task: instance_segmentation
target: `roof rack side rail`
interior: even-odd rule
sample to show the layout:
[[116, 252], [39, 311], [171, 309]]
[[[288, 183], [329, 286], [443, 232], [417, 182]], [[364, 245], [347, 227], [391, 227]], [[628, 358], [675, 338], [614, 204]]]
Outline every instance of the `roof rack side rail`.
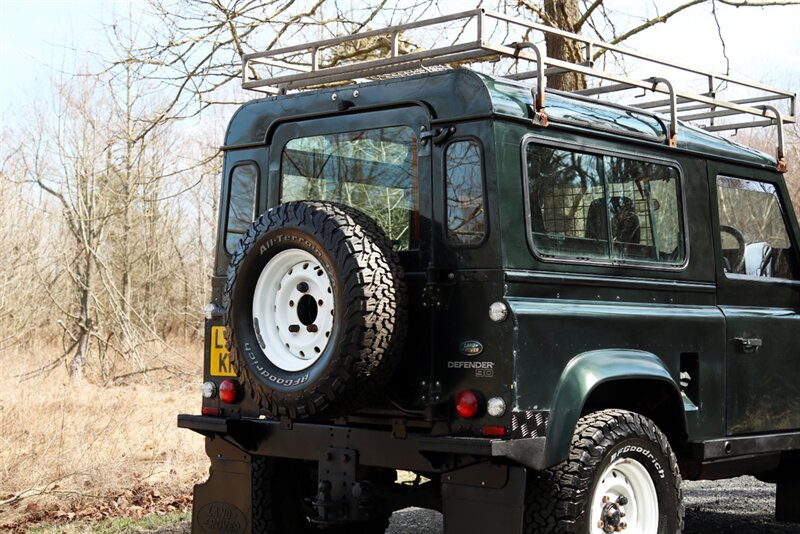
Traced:
[[[744, 128], [797, 123], [797, 97], [795, 93], [754, 82], [681, 64], [613, 44], [511, 16], [480, 9], [467, 11], [350, 35], [242, 55], [242, 87], [272, 94], [280, 94], [293, 90], [369, 80], [416, 70], [510, 59], [517, 65], [523, 60], [535, 65], [535, 70], [510, 74], [508, 78], [518, 80], [536, 79], [536, 86], [532, 90], [535, 123], [546, 124], [545, 101], [546, 77], [565, 72], [575, 72], [600, 82], [576, 94], [599, 97], [634, 89], [664, 94], [667, 98], [634, 103], [630, 107], [670, 114], [668, 143], [675, 146], [679, 119], [710, 131], [735, 130]], [[595, 68], [595, 58], [606, 52], [643, 62], [642, 68], [654, 73], [653, 78], [641, 79]], [[583, 49], [581, 63], [550, 58], [534, 41], [546, 35], [557, 35], [578, 43]], [[356, 45], [364, 39], [374, 39], [378, 45], [369, 58], [336, 55], [337, 50]], [[404, 51], [403, 36], [416, 31], [440, 35], [428, 49], [420, 46]], [[702, 93], [676, 86], [674, 81], [685, 75], [697, 76], [707, 84]], [[496, 36], [520, 35], [520, 42], [508, 44], [491, 40]], [[779, 167], [784, 156], [782, 131], [778, 132]], [[736, 99], [721, 98], [720, 92], [736, 92]], [[448, 45], [437, 45], [457, 33], [457, 37]], [[668, 70], [670, 74], [663, 74], [657, 69]], [[451, 27], [457, 24], [459, 29], [456, 33]], [[504, 25], [505, 31], [496, 31]]]

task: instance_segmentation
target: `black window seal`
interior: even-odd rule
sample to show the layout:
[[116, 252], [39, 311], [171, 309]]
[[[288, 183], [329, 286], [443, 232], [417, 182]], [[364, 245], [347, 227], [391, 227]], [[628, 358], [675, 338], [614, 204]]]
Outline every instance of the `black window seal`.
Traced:
[[248, 159], [235, 162], [228, 173], [227, 180], [225, 210], [225, 215], [224, 228], [222, 236], [223, 244], [223, 249], [226, 255], [231, 257], [235, 251], [229, 251], [227, 242], [228, 238], [229, 228], [230, 207], [232, 180], [233, 174], [238, 167], [249, 166], [254, 166], [256, 171], [255, 182], [255, 187], [253, 205], [253, 222], [256, 218], [258, 211], [258, 205], [261, 186], [261, 172], [259, 164], [254, 160]]
[[[526, 241], [531, 252], [537, 260], [545, 263], [595, 266], [619, 269], [640, 269], [652, 271], [677, 272], [685, 271], [689, 267], [691, 256], [687, 211], [687, 204], [683, 168], [677, 160], [648, 155], [643, 155], [633, 152], [568, 141], [527, 133], [522, 137], [520, 156], [523, 187], [523, 198], [525, 214], [525, 225]], [[668, 264], [645, 260], [638, 261], [628, 260], [606, 260], [595, 258], [588, 260], [558, 256], [549, 257], [538, 250], [533, 240], [532, 217], [527, 159], [527, 148], [530, 143], [601, 156], [618, 157], [657, 164], [675, 168], [678, 174], [678, 191], [680, 198], [678, 205], [680, 212], [682, 235], [685, 253], [684, 261], [680, 264]]]
[[[443, 212], [444, 220], [442, 225], [443, 241], [449, 248], [456, 249], [476, 249], [481, 247], [488, 241], [490, 232], [490, 225], [487, 198], [488, 189], [487, 184], [486, 162], [484, 145], [479, 137], [472, 135], [467, 135], [450, 139], [443, 147], [441, 151], [441, 163], [443, 183]], [[448, 178], [447, 169], [447, 150], [456, 142], [468, 142], [472, 141], [477, 145], [480, 152], [480, 164], [482, 195], [482, 205], [484, 217], [485, 230], [482, 239], [475, 243], [465, 244], [461, 244], [451, 241], [448, 237], [449, 226], [448, 222], [447, 197], [447, 183]]]

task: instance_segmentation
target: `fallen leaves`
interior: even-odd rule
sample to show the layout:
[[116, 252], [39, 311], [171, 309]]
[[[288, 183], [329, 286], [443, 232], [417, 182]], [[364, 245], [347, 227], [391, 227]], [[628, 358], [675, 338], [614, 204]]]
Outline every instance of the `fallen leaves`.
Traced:
[[94, 522], [111, 517], [129, 517], [133, 519], [140, 519], [147, 515], [165, 515], [170, 513], [185, 512], [191, 509], [192, 498], [191, 494], [169, 494], [158, 488], [137, 484], [133, 488], [99, 498], [80, 497], [70, 500], [44, 504], [33, 501], [26, 503], [16, 518], [12, 521], [0, 524], [0, 532], [26, 532], [38, 524], [49, 524], [58, 525], [78, 520]]

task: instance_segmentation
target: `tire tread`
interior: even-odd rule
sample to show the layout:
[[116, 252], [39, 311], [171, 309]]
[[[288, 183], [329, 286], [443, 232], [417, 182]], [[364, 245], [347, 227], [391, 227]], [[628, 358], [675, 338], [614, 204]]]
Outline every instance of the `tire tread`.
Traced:
[[618, 442], [628, 437], [638, 437], [653, 443], [668, 460], [678, 504], [679, 532], [683, 531], [684, 513], [680, 474], [678, 464], [666, 437], [651, 420], [632, 412], [616, 409], [609, 409], [587, 414], [578, 421], [572, 441], [568, 459], [549, 469], [529, 475], [525, 506], [525, 534], [544, 533], [577, 533], [582, 530], [583, 516], [593, 477], [608, 451]]

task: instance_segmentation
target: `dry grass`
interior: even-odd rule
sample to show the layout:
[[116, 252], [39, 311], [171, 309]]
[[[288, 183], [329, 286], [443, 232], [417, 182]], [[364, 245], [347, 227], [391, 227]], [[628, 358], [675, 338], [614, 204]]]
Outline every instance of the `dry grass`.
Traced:
[[187, 508], [192, 484], [205, 478], [208, 464], [200, 435], [176, 427], [176, 414], [198, 412], [201, 348], [194, 346], [173, 361], [181, 362], [188, 375], [177, 376], [161, 372], [151, 374], [148, 382], [141, 377], [130, 378], [127, 384], [102, 386], [87, 382], [73, 384], [62, 367], [24, 382], [15, 377], [36, 367], [33, 363], [47, 360], [27, 351], [0, 355], [0, 507], [0, 530], [28, 528], [38, 521], [89, 519], [122, 514], [141, 515], [152, 511], [173, 512]]

